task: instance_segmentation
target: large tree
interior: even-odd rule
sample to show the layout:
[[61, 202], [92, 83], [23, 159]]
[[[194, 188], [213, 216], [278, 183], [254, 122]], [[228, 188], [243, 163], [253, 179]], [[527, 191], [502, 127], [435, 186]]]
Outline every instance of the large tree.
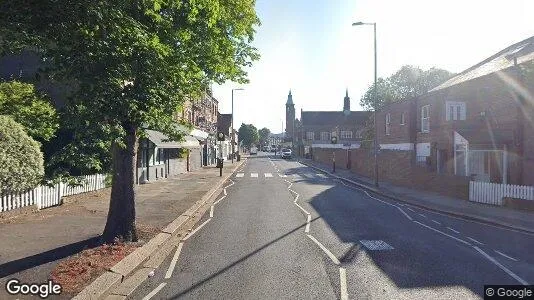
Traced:
[[243, 146], [248, 147], [259, 142], [259, 136], [257, 128], [254, 125], [250, 124], [245, 124], [243, 123], [240, 127], [238, 131], [238, 137]]
[[259, 22], [254, 9], [254, 0], [229, 0], [225, 1], [209, 0], [186, 1], [178, 0], [126, 0], [104, 1], [66, 0], [22, 0], [18, 1], [1, 1], [0, 6], [0, 49], [4, 52], [14, 52], [29, 48], [38, 52], [47, 66], [45, 73], [51, 80], [68, 80], [76, 88], [67, 106], [80, 114], [74, 121], [85, 127], [104, 126], [112, 143], [113, 180], [109, 213], [103, 237], [106, 242], [118, 238], [128, 241], [137, 241], [135, 226], [135, 194], [134, 190], [136, 159], [139, 138], [147, 127], [165, 132], [173, 138], [181, 138], [174, 124], [173, 117], [182, 104], [186, 95], [196, 97], [209, 82], [223, 83], [227, 80], [243, 83], [247, 82], [245, 68], [258, 58], [257, 50], [250, 45]]
[[[413, 98], [421, 95], [449, 79], [453, 74], [445, 70], [434, 68], [429, 69], [425, 71], [417, 67], [406, 65], [389, 77], [385, 78], [378, 78], [377, 83], [377, 108], [379, 109], [385, 105], [392, 102]], [[374, 84], [372, 84], [361, 99], [359, 104], [366, 110], [374, 110]]]
[[271, 133], [269, 129], [265, 127], [261, 129], [258, 132], [260, 144], [263, 144], [261, 145], [267, 144], [269, 137]]

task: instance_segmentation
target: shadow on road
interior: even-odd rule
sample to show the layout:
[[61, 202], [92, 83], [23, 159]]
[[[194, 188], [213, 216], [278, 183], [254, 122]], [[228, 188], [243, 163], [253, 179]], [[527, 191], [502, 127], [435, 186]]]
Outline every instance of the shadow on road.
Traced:
[[0, 278], [4, 277], [23, 271], [51, 262], [71, 256], [84, 250], [96, 247], [101, 245], [101, 241], [100, 236], [95, 237], [49, 250], [41, 253], [15, 260], [6, 263], [0, 264]]
[[[219, 276], [248, 259], [277, 242], [294, 233], [299, 230], [303, 229], [307, 225], [303, 224], [303, 225], [297, 227], [275, 239], [265, 244], [253, 251], [230, 264], [207, 277], [194, 284], [188, 288], [173, 296], [171, 299], [177, 299], [182, 296], [200, 287], [204, 284], [218, 276]], [[312, 222], [320, 218], [316, 218], [312, 219]]]

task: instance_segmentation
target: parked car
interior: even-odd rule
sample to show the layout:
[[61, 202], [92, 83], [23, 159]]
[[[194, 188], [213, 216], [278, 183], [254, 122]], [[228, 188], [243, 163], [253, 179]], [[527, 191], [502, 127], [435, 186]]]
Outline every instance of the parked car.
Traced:
[[258, 150], [257, 147], [253, 146], [252, 146], [250, 150], [250, 155], [257, 155]]
[[282, 152], [281, 157], [284, 158], [291, 158], [292, 156], [292, 150], [290, 149], [284, 148], [286, 149], [282, 149]]

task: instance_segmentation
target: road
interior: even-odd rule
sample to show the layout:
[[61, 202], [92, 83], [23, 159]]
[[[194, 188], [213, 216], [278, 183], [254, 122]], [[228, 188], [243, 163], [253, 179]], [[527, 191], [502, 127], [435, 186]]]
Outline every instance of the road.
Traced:
[[131, 295], [130, 299], [388, 299], [483, 299], [484, 284], [521, 284], [534, 283], [534, 258], [530, 252], [534, 247], [534, 236], [524, 233], [460, 219], [384, 199], [320, 173], [293, 160], [283, 160], [262, 152], [249, 158], [233, 177], [211, 212], [207, 213], [193, 232], [177, 247], [178, 251], [164, 263], [160, 269]]

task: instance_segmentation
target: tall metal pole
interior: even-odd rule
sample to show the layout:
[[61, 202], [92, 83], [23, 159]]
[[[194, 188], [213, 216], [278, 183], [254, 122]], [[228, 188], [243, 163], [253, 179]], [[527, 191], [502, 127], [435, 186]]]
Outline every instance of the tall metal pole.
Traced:
[[377, 115], [377, 108], [378, 110], [377, 101], [377, 48], [376, 27], [376, 23], [377, 22], [373, 23], [374, 31], [374, 107], [375, 105], [374, 112], [374, 119], [375, 135], [374, 142], [375, 146], [374, 153], [374, 158], [375, 166], [374, 175], [375, 186], [377, 187], [379, 186], [378, 179], [378, 147], [379, 149], [378, 140]]
[[234, 123], [234, 89], [232, 89], [231, 106], [232, 111], [231, 122], [231, 144], [232, 142], [231, 151], [232, 149], [231, 157], [232, 165], [234, 162], [234, 140], [235, 138], [233, 121]]

